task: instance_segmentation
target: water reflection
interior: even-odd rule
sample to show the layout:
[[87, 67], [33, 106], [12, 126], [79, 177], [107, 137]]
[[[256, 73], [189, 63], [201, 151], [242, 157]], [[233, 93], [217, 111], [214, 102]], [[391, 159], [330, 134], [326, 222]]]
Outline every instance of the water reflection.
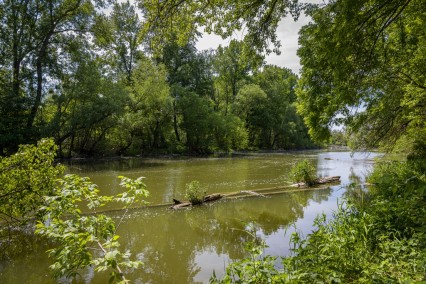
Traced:
[[[228, 192], [270, 187], [288, 183], [287, 176], [292, 164], [299, 160], [306, 158], [316, 162], [319, 175], [341, 175], [342, 185], [320, 190], [309, 190], [279, 194], [264, 198], [254, 197], [224, 200], [187, 210], [172, 211], [163, 206], [137, 209], [131, 211], [121, 224], [118, 232], [123, 249], [131, 251], [135, 257], [144, 262], [144, 267], [128, 274], [133, 283], [206, 283], [214, 270], [220, 275], [229, 261], [243, 257], [243, 245], [250, 237], [244, 230], [248, 221], [258, 225], [257, 234], [266, 240], [269, 246], [267, 253], [275, 255], [288, 255], [288, 238], [295, 226], [307, 235], [312, 229], [312, 222], [316, 215], [323, 212], [330, 216], [337, 205], [337, 200], [343, 197], [345, 190], [343, 186], [355, 181], [363, 181], [363, 175], [372, 164], [373, 156], [356, 155], [351, 157], [350, 153], [334, 152], [256, 155], [239, 158], [172, 160], [138, 160], [103, 165], [102, 169], [89, 165], [79, 165], [69, 170], [87, 175], [104, 190], [105, 195], [115, 193], [118, 186], [117, 175], [125, 175], [130, 177], [147, 176], [146, 181], [152, 197], [150, 201], [154, 204], [170, 202], [172, 198], [183, 198], [185, 184], [195, 179], [208, 188], [208, 192]], [[47, 277], [47, 268], [50, 263], [45, 254], [46, 246], [42, 244], [34, 247], [32, 252], [7, 262], [0, 263], [0, 278], [5, 283], [56, 283]], [[108, 283], [108, 274], [96, 274], [90, 268], [82, 272], [81, 283]], [[112, 212], [112, 217], [121, 218], [121, 212]]]
[[[308, 155], [298, 154], [277, 154], [275, 155], [254, 155], [236, 158], [191, 159], [165, 160], [134, 159], [97, 164], [74, 164], [67, 170], [70, 172], [89, 176], [94, 183], [98, 184], [104, 194], [112, 194], [116, 193], [118, 185], [117, 175], [123, 175], [133, 178], [141, 176], [146, 177], [145, 181], [151, 194], [148, 200], [151, 204], [171, 203], [173, 198], [180, 199], [184, 198], [185, 185], [193, 180], [198, 180], [208, 193], [225, 193], [243, 190], [250, 190], [290, 183], [287, 179], [292, 163]], [[308, 157], [315, 157], [310, 154]]]
[[150, 208], [133, 211], [131, 216], [120, 227], [121, 240], [125, 242], [126, 248], [135, 253], [145, 264], [144, 269], [133, 273], [130, 277], [142, 283], [192, 283], [194, 278], [201, 270], [204, 264], [196, 261], [197, 252], [202, 252], [206, 255], [226, 255], [227, 259], [237, 259], [243, 257], [242, 244], [251, 238], [244, 230], [247, 222], [257, 223], [265, 236], [281, 230], [286, 229], [288, 225], [303, 217], [303, 209], [315, 195], [321, 199], [328, 197], [330, 189], [323, 191], [321, 196], [314, 191], [307, 191], [296, 193], [286, 193], [266, 198], [248, 198], [223, 201], [187, 210], [177, 211], [167, 211], [162, 208]]

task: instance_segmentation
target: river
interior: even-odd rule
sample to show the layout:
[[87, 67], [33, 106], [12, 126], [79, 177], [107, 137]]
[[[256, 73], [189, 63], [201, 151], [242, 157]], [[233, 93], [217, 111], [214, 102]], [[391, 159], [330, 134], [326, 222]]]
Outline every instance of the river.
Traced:
[[[251, 224], [255, 224], [258, 236], [264, 239], [269, 247], [265, 253], [280, 256], [289, 255], [289, 237], [295, 229], [306, 235], [313, 230], [313, 220], [318, 214], [325, 213], [329, 218], [345, 194], [345, 186], [360, 178], [362, 182], [364, 176], [371, 168], [377, 154], [338, 152], [309, 151], [304, 152], [264, 154], [250, 154], [229, 158], [150, 159], [124, 159], [99, 163], [75, 163], [67, 166], [67, 172], [90, 177], [93, 182], [99, 185], [102, 194], [113, 194], [117, 192], [119, 181], [116, 176], [122, 175], [133, 178], [144, 176], [150, 195], [146, 200], [151, 205], [130, 210], [121, 223], [118, 232], [123, 250], [131, 250], [133, 258], [143, 261], [144, 265], [135, 271], [129, 271], [126, 276], [134, 283], [207, 283], [214, 270], [220, 276], [229, 262], [244, 257], [243, 243], [251, 238], [244, 230]], [[193, 180], [198, 180], [207, 193], [225, 193], [274, 187], [290, 184], [288, 174], [292, 165], [303, 159], [308, 159], [314, 163], [320, 176], [341, 176], [341, 184], [324, 189], [316, 189], [282, 193], [266, 197], [255, 197], [227, 199], [188, 209], [171, 211], [165, 206], [153, 206], [172, 202], [173, 198], [184, 199], [185, 185]], [[50, 278], [48, 267], [51, 263], [46, 254], [47, 245], [34, 241], [31, 249], [22, 252], [20, 256], [6, 262], [0, 262], [0, 283], [58, 283]], [[95, 273], [93, 268], [82, 270], [78, 283], [108, 283], [108, 275]], [[119, 221], [123, 214], [122, 210], [108, 213]], [[60, 279], [59, 283], [67, 283], [66, 279]]]

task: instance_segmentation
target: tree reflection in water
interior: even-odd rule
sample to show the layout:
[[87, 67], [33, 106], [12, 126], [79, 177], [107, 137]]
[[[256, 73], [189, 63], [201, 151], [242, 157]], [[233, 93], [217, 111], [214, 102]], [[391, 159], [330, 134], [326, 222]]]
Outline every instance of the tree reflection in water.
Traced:
[[122, 223], [118, 233], [121, 237], [121, 242], [144, 262], [143, 268], [132, 273], [130, 277], [143, 283], [192, 283], [194, 278], [200, 270], [203, 263], [196, 263], [195, 256], [201, 252], [209, 252], [210, 254], [223, 255], [232, 260], [240, 258], [244, 256], [243, 244], [252, 238], [245, 231], [247, 222], [255, 223], [262, 235], [269, 235], [285, 228], [298, 219], [303, 217], [303, 210], [308, 204], [310, 200], [320, 201], [328, 198], [330, 189], [326, 189], [320, 194], [313, 190], [291, 193], [286, 193], [264, 198], [257, 197], [240, 199], [228, 200], [179, 211], [167, 211], [164, 207], [135, 210], [127, 220]]

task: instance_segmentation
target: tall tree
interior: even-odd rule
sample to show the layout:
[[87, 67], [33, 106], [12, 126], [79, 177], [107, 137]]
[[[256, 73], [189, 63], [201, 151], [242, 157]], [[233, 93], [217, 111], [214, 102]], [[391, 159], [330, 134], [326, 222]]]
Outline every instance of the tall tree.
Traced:
[[56, 80], [55, 66], [66, 63], [67, 57], [62, 54], [64, 50], [61, 45], [66, 45], [68, 40], [71, 40], [78, 35], [83, 36], [88, 29], [95, 10], [94, 5], [91, 0], [49, 0], [40, 2], [35, 0], [5, 0], [0, 3], [1, 18], [0, 23], [1, 52], [0, 69], [4, 72], [10, 73], [9, 87], [1, 93], [2, 97], [9, 97], [13, 99], [15, 111], [25, 118], [26, 137], [30, 138], [28, 131], [32, 129], [47, 86]]
[[[224, 109], [223, 111], [227, 116], [229, 108], [234, 101], [241, 87], [248, 82], [245, 81], [249, 78], [249, 74], [256, 71], [263, 63], [264, 57], [249, 49], [244, 46], [244, 43], [233, 39], [227, 47], [218, 46], [215, 56], [214, 65], [215, 73], [217, 74], [216, 83], [218, 95], [216, 98], [216, 103], [220, 108]], [[224, 104], [224, 106], [219, 106]]]
[[166, 66], [168, 73], [168, 82], [171, 88], [170, 93], [173, 99], [173, 122], [175, 135], [177, 143], [181, 141], [181, 135], [179, 129], [179, 117], [181, 117], [182, 111], [180, 101], [186, 94], [192, 92], [198, 95], [206, 98], [211, 97], [212, 85], [213, 84], [210, 71], [211, 67], [208, 63], [210, 60], [210, 55], [206, 53], [198, 53], [193, 41], [182, 46], [180, 46], [175, 38], [164, 47], [162, 56], [157, 59], [158, 62], [162, 63]]
[[147, 151], [151, 151], [165, 148], [168, 146], [169, 138], [172, 127], [172, 98], [170, 95], [170, 88], [166, 80], [167, 71], [164, 65], [155, 65], [150, 58], [141, 58], [136, 65], [131, 78], [132, 86], [128, 88], [129, 94], [129, 99], [123, 115], [118, 120], [118, 125], [114, 129], [113, 133], [109, 136], [111, 145], [117, 153], [121, 154], [125, 151], [129, 151], [134, 154], [140, 154]]
[[259, 122], [261, 131], [260, 147], [272, 149], [287, 149], [308, 147], [312, 147], [313, 145], [308, 136], [307, 130], [303, 122], [302, 117], [297, 114], [295, 105], [296, 97], [295, 90], [298, 80], [297, 76], [288, 69], [269, 65], [265, 65], [263, 69], [254, 76], [254, 80], [264, 91], [267, 95], [267, 100], [263, 117]]
[[52, 90], [49, 95], [45, 100], [43, 106], [43, 111], [39, 116], [39, 120], [38, 124], [43, 131], [42, 134], [54, 137], [59, 147], [59, 152], [70, 157], [73, 151], [79, 154], [94, 154], [105, 141], [105, 137], [118, 122], [118, 118], [123, 112], [128, 96], [123, 85], [114, 81], [112, 78], [102, 74], [103, 61], [89, 53], [84, 54], [80, 51], [71, 63], [72, 67], [72, 72], [63, 75], [58, 89]]
[[107, 58], [106, 64], [112, 65], [114, 72], [119, 77], [123, 75], [126, 79], [128, 84], [131, 82], [132, 74], [137, 61], [142, 56], [140, 48], [143, 40], [141, 31], [143, 23], [139, 18], [138, 14], [134, 5], [133, 5], [129, 1], [120, 3], [116, 2], [112, 7], [112, 11], [110, 15], [100, 15], [97, 19], [93, 29], [95, 34], [95, 41], [101, 48], [105, 49], [105, 53]]

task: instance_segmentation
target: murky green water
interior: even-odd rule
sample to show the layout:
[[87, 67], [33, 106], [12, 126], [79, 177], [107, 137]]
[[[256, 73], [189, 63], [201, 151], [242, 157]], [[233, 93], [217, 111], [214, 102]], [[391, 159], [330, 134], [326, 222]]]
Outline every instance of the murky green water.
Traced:
[[[120, 240], [124, 249], [129, 249], [136, 258], [144, 262], [143, 267], [126, 275], [135, 283], [207, 283], [214, 269], [219, 276], [229, 261], [243, 257], [243, 244], [250, 236], [243, 231], [249, 221], [258, 225], [257, 234], [265, 239], [269, 246], [267, 253], [275, 255], [287, 255], [289, 251], [289, 237], [294, 227], [306, 234], [312, 230], [312, 222], [316, 215], [323, 212], [329, 215], [337, 206], [337, 200], [341, 198], [345, 190], [343, 186], [357, 176], [362, 177], [371, 167], [375, 155], [356, 154], [352, 158], [348, 152], [307, 152], [287, 154], [260, 154], [231, 158], [187, 159], [176, 160], [170, 159], [134, 159], [92, 164], [72, 164], [67, 171], [90, 177], [102, 190], [104, 194], [116, 193], [119, 180], [115, 177], [122, 175], [134, 178], [144, 176], [151, 195], [147, 200], [153, 205], [172, 202], [172, 198], [183, 199], [185, 184], [193, 180], [199, 180], [209, 193], [224, 192], [224, 193], [265, 188], [288, 184], [287, 176], [292, 165], [302, 159], [311, 159], [316, 165], [321, 176], [340, 175], [343, 184], [326, 189], [284, 193], [267, 197], [252, 197], [220, 201], [187, 210], [172, 211], [164, 207], [148, 207], [131, 210], [119, 227]], [[47, 247], [42, 244], [34, 243], [32, 251], [11, 261], [0, 263], [0, 283], [57, 283], [49, 277], [48, 265], [50, 263], [44, 252]], [[108, 275], [98, 275], [89, 269], [82, 272], [81, 283], [108, 283]], [[112, 212], [112, 217], [120, 218], [123, 212]]]

